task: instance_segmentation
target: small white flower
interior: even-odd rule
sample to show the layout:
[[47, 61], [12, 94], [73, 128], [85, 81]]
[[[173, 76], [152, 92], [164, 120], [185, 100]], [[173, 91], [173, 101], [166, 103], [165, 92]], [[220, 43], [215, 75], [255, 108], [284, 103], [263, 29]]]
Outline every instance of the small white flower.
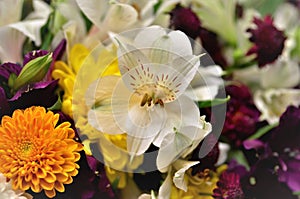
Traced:
[[90, 0], [88, 1], [76, 0], [79, 7], [82, 11], [100, 31], [98, 32], [100, 40], [104, 40], [107, 36], [108, 32], [120, 33], [120, 32], [136, 27], [142, 27], [150, 25], [154, 20], [154, 6], [159, 0], [112, 0], [111, 1], [105, 0]]
[[258, 109], [262, 112], [261, 119], [262, 120], [266, 120], [271, 124], [273, 124], [279, 121], [280, 116], [283, 114], [287, 107], [291, 105], [298, 106], [300, 105], [300, 90], [298, 89], [269, 89], [265, 91], [257, 91], [254, 96], [254, 101]]
[[3, 199], [31, 199], [32, 197], [28, 194], [24, 194], [24, 192], [19, 190], [13, 190], [12, 188], [11, 181], [8, 181], [7, 183], [6, 177], [2, 174], [0, 172], [0, 198]]

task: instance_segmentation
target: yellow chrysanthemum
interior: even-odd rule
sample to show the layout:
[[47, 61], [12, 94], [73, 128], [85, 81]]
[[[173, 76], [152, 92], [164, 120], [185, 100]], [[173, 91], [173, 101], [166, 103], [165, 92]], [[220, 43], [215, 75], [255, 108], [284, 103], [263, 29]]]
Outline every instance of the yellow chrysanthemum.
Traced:
[[[69, 64], [68, 65], [62, 61], [56, 61], [54, 65], [54, 69], [52, 73], [53, 79], [59, 79], [58, 85], [63, 88], [64, 92], [62, 106], [62, 111], [72, 117], [72, 107], [73, 91], [76, 77], [80, 69], [85, 61], [90, 63], [87, 64], [99, 66], [98, 69], [105, 66], [109, 64], [109, 67], [105, 68], [105, 70], [101, 76], [112, 75], [118, 75], [120, 74], [116, 57], [116, 54], [111, 53], [105, 50], [101, 51], [99, 54], [99, 58], [98, 63], [91, 59], [86, 60], [91, 52], [88, 48], [81, 44], [75, 44], [70, 51], [68, 60]], [[105, 60], [109, 61], [114, 60], [111, 64]]]
[[41, 107], [31, 107], [24, 110], [16, 110], [11, 117], [7, 116], [3, 116], [0, 128], [0, 172], [12, 181], [13, 189], [27, 190], [30, 189], [34, 192], [39, 192], [44, 190], [46, 195], [51, 198], [55, 196], [57, 191], [64, 192], [64, 184], [69, 184], [73, 181], [72, 177], [78, 174], [79, 165], [75, 163], [81, 158], [79, 153], [83, 148], [81, 144], [73, 140], [75, 133], [68, 121], [56, 126], [60, 116], [50, 111], [46, 112], [45, 108]]
[[208, 169], [205, 169], [204, 171], [197, 174], [193, 176], [191, 173], [191, 168], [187, 173], [186, 177], [187, 179], [188, 187], [187, 192], [184, 191], [175, 187], [176, 186], [172, 186], [171, 195], [170, 199], [179, 199], [177, 198], [186, 199], [213, 199], [212, 194], [213, 194], [213, 190], [217, 187], [216, 184], [219, 179], [219, 175], [228, 167], [225, 165], [223, 165], [218, 168], [216, 172]]
[[[59, 85], [64, 91], [62, 107], [62, 111], [75, 119], [77, 128], [79, 129], [80, 133], [86, 135], [89, 139], [83, 141], [86, 154], [92, 155], [89, 145], [92, 139], [93, 143], [97, 142], [105, 161], [107, 176], [110, 182], [118, 181], [118, 188], [125, 188], [128, 175], [120, 170], [134, 170], [144, 161], [142, 156], [133, 159], [129, 169], [127, 166], [130, 158], [126, 150], [126, 134], [116, 135], [111, 135], [99, 132], [88, 123], [87, 119], [88, 107], [86, 107], [85, 99], [84, 97], [86, 90], [91, 82], [102, 76], [113, 75], [120, 75], [118, 64], [116, 48], [114, 45], [109, 51], [103, 47], [97, 48], [92, 52], [88, 48], [81, 44], [75, 44], [71, 49], [68, 59], [68, 65], [62, 61], [55, 62], [54, 68], [52, 75], [54, 79], [59, 79]], [[79, 70], [84, 66], [84, 70]], [[75, 90], [73, 86], [77, 86]]]

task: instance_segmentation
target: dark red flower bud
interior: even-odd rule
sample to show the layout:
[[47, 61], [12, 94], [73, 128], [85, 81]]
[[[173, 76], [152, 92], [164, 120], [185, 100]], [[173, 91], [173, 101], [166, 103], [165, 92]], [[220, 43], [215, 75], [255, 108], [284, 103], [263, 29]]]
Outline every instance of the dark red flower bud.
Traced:
[[176, 30], [180, 30], [193, 39], [194, 39], [199, 35], [200, 29], [200, 22], [196, 14], [189, 8], [185, 8], [177, 4], [175, 8], [170, 12], [171, 19], [170, 23], [170, 27]]
[[251, 33], [251, 36], [249, 40], [255, 44], [248, 50], [247, 55], [256, 54], [256, 59], [260, 68], [268, 64], [274, 62], [279, 56], [282, 52], [284, 47], [284, 43], [286, 39], [284, 35], [283, 31], [278, 30], [274, 25], [271, 16], [267, 15], [263, 20], [255, 17], [253, 21], [256, 26], [254, 29], [250, 28], [246, 31]]

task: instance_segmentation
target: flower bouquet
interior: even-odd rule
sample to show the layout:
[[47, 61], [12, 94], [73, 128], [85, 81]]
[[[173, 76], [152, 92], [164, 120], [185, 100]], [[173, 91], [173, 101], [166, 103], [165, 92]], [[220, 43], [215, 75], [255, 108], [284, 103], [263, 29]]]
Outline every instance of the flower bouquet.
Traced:
[[1, 0], [0, 8], [0, 199], [5, 198], [120, 199], [300, 199], [300, 48], [300, 0], [130, 0], [49, 0]]

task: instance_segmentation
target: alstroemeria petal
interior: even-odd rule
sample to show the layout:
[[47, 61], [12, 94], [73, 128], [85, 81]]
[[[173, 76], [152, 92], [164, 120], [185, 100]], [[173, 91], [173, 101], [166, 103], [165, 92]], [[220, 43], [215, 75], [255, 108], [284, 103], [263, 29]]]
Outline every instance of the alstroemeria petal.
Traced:
[[266, 119], [270, 124], [273, 124], [279, 121], [279, 118], [284, 111], [285, 111], [287, 107], [291, 105], [298, 106], [300, 105], [300, 90], [298, 89], [268, 89], [270, 90], [263, 91], [259, 91], [255, 92], [254, 97], [254, 102], [256, 106], [261, 112], [262, 114], [260, 120]]
[[212, 100], [217, 95], [219, 86], [223, 85], [223, 81], [221, 77], [223, 71], [220, 66], [216, 65], [210, 65], [212, 66], [202, 67], [200, 66], [192, 81], [191, 82], [191, 87], [187, 88], [185, 94], [195, 101], [208, 100]]
[[0, 39], [1, 37], [0, 44], [0, 58], [1, 62], [16, 62], [21, 63], [22, 58], [21, 55], [22, 57], [21, 51], [22, 53], [23, 44], [25, 40], [25, 36], [20, 32], [9, 27], [5, 26], [0, 28]]
[[167, 120], [163, 128], [155, 139], [153, 143], [155, 146], [160, 147], [162, 142], [164, 138], [174, 127], [178, 129], [179, 129], [184, 126], [191, 125], [197, 126], [199, 123], [199, 117], [200, 113], [198, 108], [196, 104], [189, 98], [187, 96], [181, 95], [178, 99], [172, 102], [168, 103], [165, 104], [165, 109], [167, 113]]
[[199, 163], [199, 161], [192, 161], [178, 160], [174, 163], [174, 167], [179, 170], [174, 174], [173, 181], [176, 187], [185, 191], [186, 193], [187, 189], [187, 182], [185, 182], [185, 180], [184, 176], [186, 171], [191, 167]]
[[136, 10], [131, 6], [127, 4], [120, 3], [116, 3], [111, 5], [108, 11], [104, 20], [101, 28], [104, 26], [107, 30], [112, 31], [117, 33], [125, 30], [136, 22], [138, 18], [138, 14]]
[[119, 134], [123, 133], [123, 132], [116, 123], [114, 118], [112, 104], [112, 97], [114, 89], [121, 78], [117, 76], [106, 76], [92, 83], [88, 89], [85, 96], [86, 103], [89, 108], [92, 108], [88, 112], [88, 121], [92, 126], [100, 131], [109, 133], [110, 134]]
[[118, 57], [118, 62], [120, 71], [122, 75], [129, 71], [131, 69], [138, 66], [141, 66], [141, 64], [149, 63], [148, 59], [141, 50], [137, 49], [136, 47], [129, 44], [125, 44], [121, 39], [122, 38], [117, 38], [119, 44], [118, 53], [117, 51]]
[[34, 41], [37, 46], [41, 45], [41, 40], [40, 31], [42, 26], [46, 24], [49, 15], [51, 11], [49, 6], [45, 3], [42, 1], [34, 0], [33, 2], [34, 12], [29, 14], [24, 21], [19, 22], [12, 24], [9, 25], [9, 27], [13, 28], [19, 31], [29, 38], [33, 41]]
[[179, 57], [174, 60], [173, 59], [172, 65], [174, 69], [180, 73], [180, 77], [178, 74], [177, 77], [177, 78], [170, 83], [172, 83], [170, 87], [172, 88], [172, 86], [180, 84], [178, 87], [177, 85], [178, 91], [177, 95], [179, 96], [180, 95], [187, 89], [195, 75], [197, 71], [200, 61], [198, 56], [187, 56], [185, 57]]
[[[157, 38], [161, 37], [166, 34], [165, 30], [162, 27], [158, 26], [152, 26], [146, 29], [142, 29], [136, 36], [134, 40], [134, 43], [137, 48], [150, 48], [157, 39]], [[148, 39], [145, 39], [146, 38]]]
[[260, 71], [262, 72], [261, 84], [263, 88], [290, 88], [298, 85], [300, 81], [300, 70], [297, 62], [295, 61], [283, 58], [279, 58], [275, 63], [265, 66], [265, 70]]
[[172, 41], [172, 45], [171, 52], [173, 53], [177, 53], [178, 56], [183, 56], [181, 57], [190, 56], [193, 54], [192, 49], [192, 47], [189, 39], [183, 32], [179, 31], [173, 31], [168, 34], [168, 35]]
[[3, 0], [1, 1], [0, 2], [0, 27], [9, 24], [14, 23], [20, 20], [22, 12], [22, 10], [23, 0]]
[[202, 87], [197, 87], [193, 89], [187, 89], [185, 93], [188, 96], [192, 99], [196, 101], [202, 101], [209, 100], [213, 100], [218, 93], [218, 86], [200, 86]]
[[88, 1], [76, 0], [77, 3], [82, 12], [87, 16], [90, 21], [98, 27], [101, 28], [101, 23], [109, 7], [109, 2], [106, 0], [90, 0]]
[[155, 136], [148, 138], [144, 139], [140, 138], [138, 138], [128, 135], [127, 138], [126, 143], [127, 141], [127, 151], [132, 154], [135, 155], [142, 155], [148, 149], [152, 142]]
[[165, 137], [161, 144], [159, 151], [158, 150], [157, 165], [158, 169], [162, 172], [165, 172], [167, 167], [177, 158], [179, 158], [188, 147], [191, 146], [194, 140], [201, 140], [206, 135], [205, 131], [197, 127], [193, 126], [186, 126], [179, 129], [175, 130], [175, 132], [171, 132], [165, 136]]
[[141, 97], [136, 94], [129, 91], [121, 80], [116, 87], [113, 94], [112, 99], [112, 103], [113, 113], [116, 120], [119, 126], [129, 135], [139, 138], [149, 138], [155, 136], [161, 128], [166, 118], [165, 111], [160, 106], [156, 106], [150, 111], [146, 109], [149, 108], [145, 106], [141, 107], [140, 104]]
[[159, 199], [165, 199], [170, 198], [171, 191], [172, 185], [172, 178], [171, 169], [170, 169], [167, 176], [162, 184], [159, 189], [158, 198]]

